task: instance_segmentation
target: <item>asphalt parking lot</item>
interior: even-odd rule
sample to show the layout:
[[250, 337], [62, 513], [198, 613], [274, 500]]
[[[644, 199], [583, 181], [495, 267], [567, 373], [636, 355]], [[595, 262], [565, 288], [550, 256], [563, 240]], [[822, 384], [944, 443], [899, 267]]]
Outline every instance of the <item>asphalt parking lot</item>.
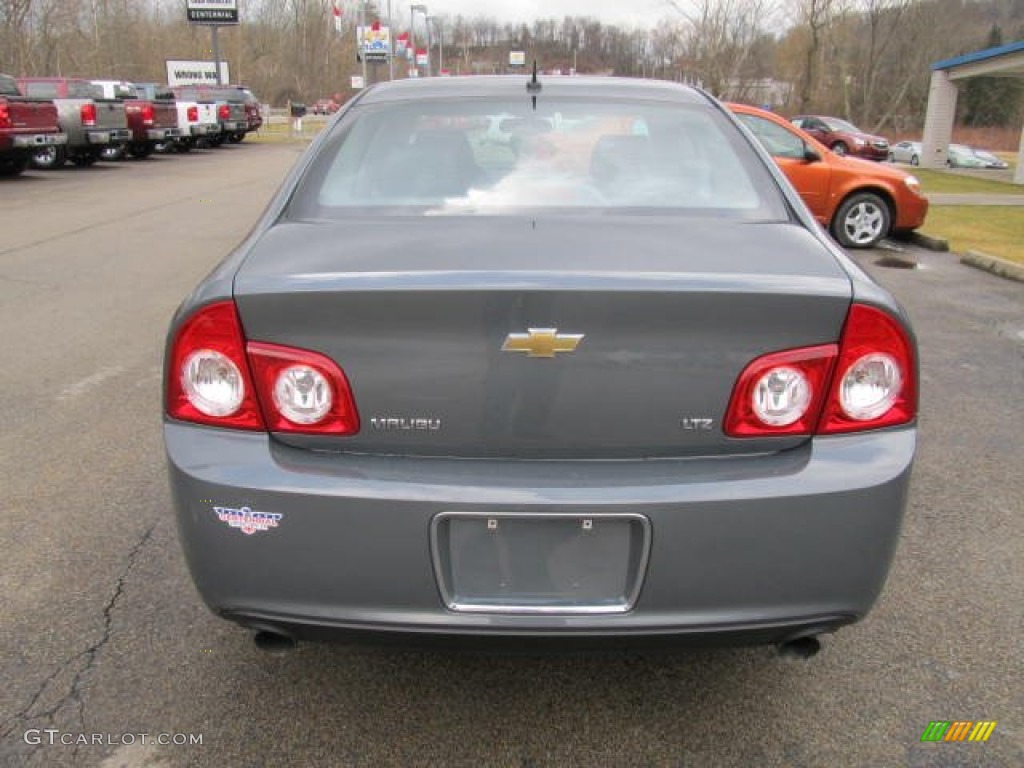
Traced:
[[[0, 765], [8, 766], [801, 766], [1024, 766], [1024, 688], [1022, 654], [1024, 571], [1024, 286], [963, 266], [954, 255], [912, 250], [921, 267], [910, 271], [878, 266], [879, 250], [853, 257], [899, 297], [914, 320], [921, 346], [922, 402], [919, 454], [901, 544], [883, 597], [867, 620], [826, 639], [822, 653], [807, 662], [780, 658], [769, 648], [701, 650], [686, 653], [547, 657], [450, 654], [306, 644], [283, 656], [258, 652], [245, 631], [215, 618], [198, 601], [177, 545], [160, 443], [160, 371], [163, 337], [172, 311], [199, 278], [245, 234], [299, 150], [290, 144], [240, 145], [209, 151], [0, 180], [0, 311], [4, 364], [0, 370], [0, 467], [4, 528], [0, 558], [0, 673]], [[921, 734], [932, 720], [997, 721], [987, 743], [921, 743]], [[161, 734], [201, 740], [201, 744], [153, 744]]]

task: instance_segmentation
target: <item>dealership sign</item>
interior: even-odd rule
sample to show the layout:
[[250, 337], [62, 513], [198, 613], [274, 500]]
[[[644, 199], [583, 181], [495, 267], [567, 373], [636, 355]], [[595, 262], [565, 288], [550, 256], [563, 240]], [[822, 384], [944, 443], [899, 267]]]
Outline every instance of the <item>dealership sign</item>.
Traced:
[[[177, 86], [211, 84], [218, 84], [217, 69], [213, 61], [200, 61], [166, 60], [167, 83], [171, 86]], [[220, 83], [230, 83], [228, 62], [223, 61], [219, 62], [221, 77]]]
[[214, 25], [229, 24], [239, 24], [238, 4], [237, 0], [186, 0], [187, 19], [190, 23]]

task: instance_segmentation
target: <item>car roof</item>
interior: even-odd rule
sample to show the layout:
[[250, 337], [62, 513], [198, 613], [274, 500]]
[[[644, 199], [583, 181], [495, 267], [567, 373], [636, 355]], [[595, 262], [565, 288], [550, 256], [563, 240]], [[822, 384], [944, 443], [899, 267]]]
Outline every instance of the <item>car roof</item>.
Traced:
[[696, 89], [673, 82], [625, 78], [582, 76], [539, 76], [540, 91], [527, 93], [526, 84], [530, 78], [526, 75], [486, 75], [450, 77], [409, 78], [376, 84], [365, 91], [358, 103], [369, 104], [402, 101], [414, 99], [499, 97], [504, 98], [516, 98], [536, 95], [540, 101], [547, 95], [554, 98], [569, 96], [603, 99], [616, 98], [696, 104], [709, 104], [709, 97]]

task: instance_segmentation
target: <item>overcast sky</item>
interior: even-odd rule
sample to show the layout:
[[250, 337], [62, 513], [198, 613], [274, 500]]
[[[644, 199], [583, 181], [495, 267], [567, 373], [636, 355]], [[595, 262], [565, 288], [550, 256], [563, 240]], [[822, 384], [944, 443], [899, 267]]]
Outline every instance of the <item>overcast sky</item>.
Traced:
[[[416, 0], [427, 6], [430, 14], [455, 16], [461, 14], [468, 17], [484, 16], [495, 18], [502, 22], [531, 22], [538, 18], [553, 18], [560, 19], [566, 16], [589, 16], [604, 22], [627, 26], [652, 26], [661, 19], [673, 16], [674, 12], [664, 0]], [[410, 1], [406, 0], [391, 0], [393, 12], [404, 19], [408, 17]], [[381, 10], [386, 13], [388, 0], [378, 0]]]

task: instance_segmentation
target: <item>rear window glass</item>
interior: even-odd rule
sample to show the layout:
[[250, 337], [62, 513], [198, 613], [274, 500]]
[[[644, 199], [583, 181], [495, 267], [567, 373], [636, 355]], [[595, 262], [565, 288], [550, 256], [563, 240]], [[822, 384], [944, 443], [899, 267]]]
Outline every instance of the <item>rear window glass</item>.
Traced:
[[406, 102], [353, 109], [327, 139], [293, 200], [290, 215], [302, 218], [344, 216], [366, 207], [393, 214], [497, 214], [526, 209], [665, 210], [697, 210], [753, 218], [782, 218], [785, 214], [770, 178], [733, 125], [712, 109], [651, 102], [562, 101], [532, 108], [529, 100], [513, 103], [466, 100]]

